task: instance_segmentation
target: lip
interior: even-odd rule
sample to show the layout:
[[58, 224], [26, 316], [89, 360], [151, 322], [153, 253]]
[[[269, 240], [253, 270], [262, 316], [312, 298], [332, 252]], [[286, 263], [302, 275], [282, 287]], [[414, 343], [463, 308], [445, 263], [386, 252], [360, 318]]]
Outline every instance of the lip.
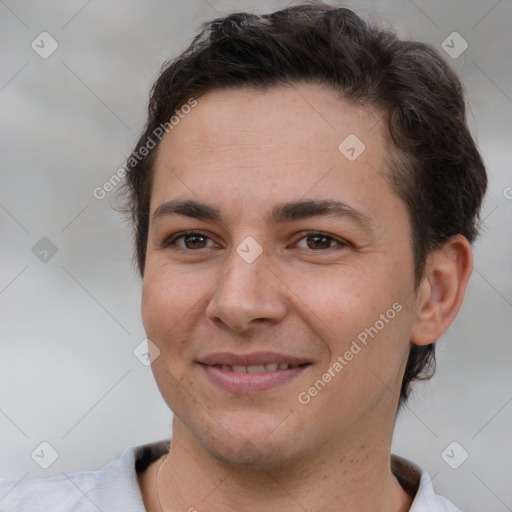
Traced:
[[[246, 395], [271, 389], [290, 381], [304, 372], [312, 363], [308, 360], [285, 354], [265, 351], [248, 354], [238, 354], [227, 352], [215, 353], [204, 356], [197, 361], [199, 368], [211, 383], [222, 389], [231, 393]], [[287, 369], [252, 373], [240, 373], [225, 369], [221, 366], [247, 366], [262, 365], [267, 363], [287, 363], [293, 367]]]
[[199, 363], [198, 366], [202, 370], [209, 380], [222, 389], [231, 393], [246, 395], [267, 390], [288, 382], [304, 372], [311, 365], [309, 364], [289, 368], [285, 370], [278, 370], [265, 372], [249, 373], [239, 373], [217, 367]]

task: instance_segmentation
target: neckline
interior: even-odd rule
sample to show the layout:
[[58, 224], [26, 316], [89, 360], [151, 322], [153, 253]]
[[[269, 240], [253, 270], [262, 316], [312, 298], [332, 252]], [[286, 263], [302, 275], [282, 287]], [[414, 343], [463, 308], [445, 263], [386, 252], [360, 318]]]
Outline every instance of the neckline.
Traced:
[[[391, 453], [390, 457], [391, 471], [403, 489], [414, 499], [419, 489], [421, 478], [421, 470], [417, 466], [406, 459]], [[139, 447], [135, 454], [135, 471], [138, 476], [147, 469], [149, 465], [156, 461], [169, 452], [170, 446], [170, 440], [163, 440], [157, 442], [146, 444]]]

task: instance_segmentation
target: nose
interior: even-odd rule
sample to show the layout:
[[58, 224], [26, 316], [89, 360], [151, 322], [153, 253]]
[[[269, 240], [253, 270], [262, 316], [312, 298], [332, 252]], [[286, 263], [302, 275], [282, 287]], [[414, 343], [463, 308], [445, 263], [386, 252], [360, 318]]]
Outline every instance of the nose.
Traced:
[[215, 323], [221, 323], [233, 330], [239, 332], [243, 332], [251, 329], [258, 324], [274, 324], [282, 320], [287, 314], [286, 296], [283, 292], [286, 288], [279, 277], [277, 268], [273, 268], [263, 252], [252, 264], [245, 260], [234, 250], [230, 257], [226, 259], [218, 284], [210, 300], [206, 310], [207, 317]]

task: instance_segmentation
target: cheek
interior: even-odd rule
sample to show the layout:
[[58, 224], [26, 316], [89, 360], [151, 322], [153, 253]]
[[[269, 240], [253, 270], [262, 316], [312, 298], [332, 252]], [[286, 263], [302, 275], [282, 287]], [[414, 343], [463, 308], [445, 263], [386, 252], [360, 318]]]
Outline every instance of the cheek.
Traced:
[[166, 300], [163, 294], [164, 287], [158, 280], [154, 280], [152, 275], [146, 271], [144, 279], [142, 291], [141, 310], [143, 324], [148, 338], [153, 339], [160, 330], [162, 321], [167, 321], [167, 315], [164, 314], [166, 310]]
[[312, 274], [290, 275], [288, 281], [293, 284], [290, 288], [293, 292], [293, 296], [298, 298], [297, 305], [300, 309], [302, 318], [309, 318], [320, 326], [327, 339], [332, 339], [334, 343], [342, 344], [351, 336], [355, 334], [380, 312], [381, 304], [386, 304], [387, 296], [382, 297], [382, 293], [380, 283], [368, 276], [368, 270], [338, 267], [329, 271]]
[[191, 310], [196, 301], [190, 281], [190, 276], [187, 278], [174, 274], [164, 268], [154, 268], [150, 266], [146, 269], [142, 290], [141, 311], [143, 324], [149, 339], [154, 338], [155, 342], [163, 341], [171, 332], [185, 314]]
[[191, 358], [196, 346], [193, 340], [197, 337], [197, 331], [207, 305], [205, 296], [214, 285], [212, 274], [189, 268], [185, 270], [179, 270], [174, 266], [154, 260], [149, 262], [145, 275], [142, 289], [141, 308], [142, 320], [147, 338], [157, 346], [161, 354], [153, 366], [157, 369], [162, 366], [167, 366], [177, 378], [181, 375]]
[[190, 311], [189, 298], [178, 281], [170, 278], [169, 272], [149, 268], [145, 273], [142, 291], [141, 310], [143, 323], [147, 338], [158, 348], [158, 354], [151, 366], [154, 377], [163, 397], [169, 406], [174, 406], [177, 394], [183, 383], [183, 373], [185, 369], [183, 365], [185, 342], [189, 337], [187, 330], [186, 313]]
[[386, 365], [390, 368], [398, 364], [408, 345], [407, 331], [410, 327], [410, 312], [407, 307], [407, 283], [402, 283], [395, 277], [389, 280], [385, 269], [376, 272], [362, 271], [355, 272], [352, 267], [350, 274], [339, 269], [328, 278], [302, 279], [296, 291], [306, 305], [313, 315], [308, 315], [319, 327], [316, 331], [328, 346], [331, 362], [351, 349], [358, 355], [347, 354], [351, 361], [357, 359], [359, 363], [350, 366], [373, 366], [377, 368]]

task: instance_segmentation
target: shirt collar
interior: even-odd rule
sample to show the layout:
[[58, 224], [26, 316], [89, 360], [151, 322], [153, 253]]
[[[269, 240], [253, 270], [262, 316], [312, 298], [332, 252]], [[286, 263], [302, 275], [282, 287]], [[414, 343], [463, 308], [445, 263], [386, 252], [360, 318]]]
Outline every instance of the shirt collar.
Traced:
[[[104, 512], [113, 512], [121, 510], [128, 512], [145, 512], [137, 475], [144, 470], [153, 462], [169, 451], [170, 440], [162, 440], [157, 442], [125, 449], [120, 458], [108, 464], [98, 472], [96, 484], [96, 501], [99, 508]], [[435, 506], [435, 495], [431, 480], [428, 474], [418, 466], [410, 461], [397, 455], [391, 454], [391, 470], [401, 485], [414, 499], [409, 512], [422, 512], [436, 509], [428, 507]]]
[[402, 457], [392, 454], [391, 457], [391, 468], [393, 473], [405, 491], [414, 497], [413, 502], [408, 512], [426, 512], [438, 509], [436, 502], [436, 495], [432, 484], [432, 480], [427, 472], [414, 463]]

